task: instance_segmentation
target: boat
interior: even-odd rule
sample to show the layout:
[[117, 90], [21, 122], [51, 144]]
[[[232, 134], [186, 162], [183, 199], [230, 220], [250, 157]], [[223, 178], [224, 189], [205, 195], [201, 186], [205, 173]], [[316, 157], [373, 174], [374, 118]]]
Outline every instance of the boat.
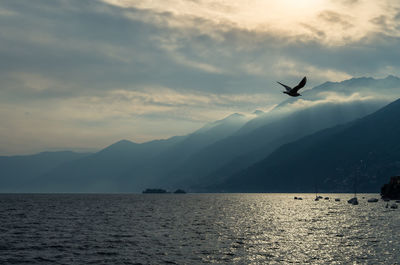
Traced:
[[367, 200], [367, 201], [371, 203], [377, 202], [380, 201], [376, 198], [371, 198]]
[[323, 198], [322, 196], [318, 196], [316, 195], [315, 201], [318, 201]]
[[350, 204], [354, 205], [358, 205], [358, 201], [357, 197], [354, 197], [348, 200], [349, 205]]
[[336, 202], [340, 201], [340, 198], [335, 198], [335, 201], [338, 201]]
[[358, 169], [357, 168], [357, 172], [354, 173], [354, 197], [348, 200], [348, 203], [354, 205], [358, 205], [359, 203], [358, 204], [357, 193], [357, 177], [360, 173], [360, 168], [362, 168], [363, 162], [364, 161], [360, 160], [360, 165]]
[[397, 204], [393, 204], [389, 207], [392, 209], [397, 209], [398, 207], [398, 205]]
[[314, 180], [315, 184], [315, 199], [313, 200], [318, 201], [324, 197], [318, 195], [318, 185], [316, 177]]

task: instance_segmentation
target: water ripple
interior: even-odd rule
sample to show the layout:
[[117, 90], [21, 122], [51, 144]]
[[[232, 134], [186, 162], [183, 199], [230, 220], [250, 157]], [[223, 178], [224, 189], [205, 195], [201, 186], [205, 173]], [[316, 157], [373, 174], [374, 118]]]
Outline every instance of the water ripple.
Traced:
[[400, 234], [394, 231], [400, 231], [400, 210], [386, 209], [383, 202], [368, 204], [367, 199], [374, 195], [365, 195], [358, 206], [347, 205], [348, 194], [328, 194], [332, 198], [341, 198], [340, 202], [330, 200], [314, 201], [312, 194], [301, 194], [302, 200], [293, 200], [293, 194], [232, 194], [140, 195], [86, 195], [82, 194], [42, 195], [1, 194], [0, 199], [0, 218], [2, 225], [0, 229], [0, 264], [187, 264], [345, 264], [349, 263], [372, 264], [400, 264]]

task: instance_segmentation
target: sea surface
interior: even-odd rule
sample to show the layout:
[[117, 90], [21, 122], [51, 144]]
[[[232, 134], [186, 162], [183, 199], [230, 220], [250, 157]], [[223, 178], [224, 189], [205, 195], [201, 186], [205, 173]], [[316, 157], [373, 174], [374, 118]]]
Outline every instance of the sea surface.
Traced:
[[[0, 264], [400, 264], [400, 209], [385, 208], [386, 202], [367, 203], [367, 199], [373, 197], [379, 198], [378, 194], [362, 194], [358, 196], [360, 204], [355, 206], [346, 203], [352, 194], [323, 194], [331, 199], [315, 202], [313, 194], [128, 194], [116, 195], [92, 194], [0, 194]], [[293, 200], [294, 196], [300, 196], [304, 200]], [[342, 198], [339, 203], [334, 198]]]

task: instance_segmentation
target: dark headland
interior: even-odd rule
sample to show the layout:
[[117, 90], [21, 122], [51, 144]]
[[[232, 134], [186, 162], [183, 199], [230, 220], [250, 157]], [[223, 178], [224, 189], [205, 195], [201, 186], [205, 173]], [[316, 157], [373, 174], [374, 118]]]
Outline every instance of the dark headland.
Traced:
[[381, 194], [382, 198], [384, 198], [392, 200], [400, 200], [400, 176], [393, 176], [388, 184], [384, 184], [381, 188]]

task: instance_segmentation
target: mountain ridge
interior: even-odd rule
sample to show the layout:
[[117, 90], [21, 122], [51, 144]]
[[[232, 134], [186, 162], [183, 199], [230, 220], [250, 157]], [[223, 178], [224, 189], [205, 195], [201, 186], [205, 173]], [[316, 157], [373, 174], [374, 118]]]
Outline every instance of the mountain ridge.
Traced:
[[[400, 132], [400, 98], [377, 111], [367, 116], [348, 123], [323, 130], [311, 135], [306, 136], [294, 142], [286, 144], [277, 149], [269, 156], [250, 167], [236, 174], [224, 183], [218, 186], [219, 191], [234, 191], [238, 190], [250, 192], [273, 191], [305, 191], [312, 192], [318, 183], [319, 190], [331, 192], [338, 191], [352, 192], [355, 178], [359, 178], [359, 191], [378, 192], [381, 185], [393, 174], [398, 174], [400, 170], [400, 144], [396, 140]], [[319, 155], [323, 151], [324, 156]]]
[[[206, 191], [206, 187], [223, 183], [233, 175], [260, 161], [280, 148], [307, 136], [337, 125], [362, 117], [373, 112], [387, 103], [390, 97], [400, 93], [400, 79], [393, 75], [382, 79], [364, 78], [354, 78], [340, 82], [327, 82], [305, 91], [303, 98], [286, 99], [267, 112], [255, 111], [252, 119], [238, 113], [234, 113], [224, 118], [207, 124], [190, 134], [142, 143], [137, 143], [124, 139], [116, 142], [95, 153], [80, 156], [76, 159], [62, 161], [49, 166], [38, 174], [28, 174], [28, 179], [19, 174], [11, 174], [15, 180], [19, 179], [26, 183], [20, 186], [24, 191], [49, 192], [126, 192], [139, 191], [152, 186], [162, 186], [169, 189], [184, 187], [189, 190]], [[0, 166], [0, 177], [5, 180], [4, 173]], [[374, 97], [372, 92], [380, 96]]]

